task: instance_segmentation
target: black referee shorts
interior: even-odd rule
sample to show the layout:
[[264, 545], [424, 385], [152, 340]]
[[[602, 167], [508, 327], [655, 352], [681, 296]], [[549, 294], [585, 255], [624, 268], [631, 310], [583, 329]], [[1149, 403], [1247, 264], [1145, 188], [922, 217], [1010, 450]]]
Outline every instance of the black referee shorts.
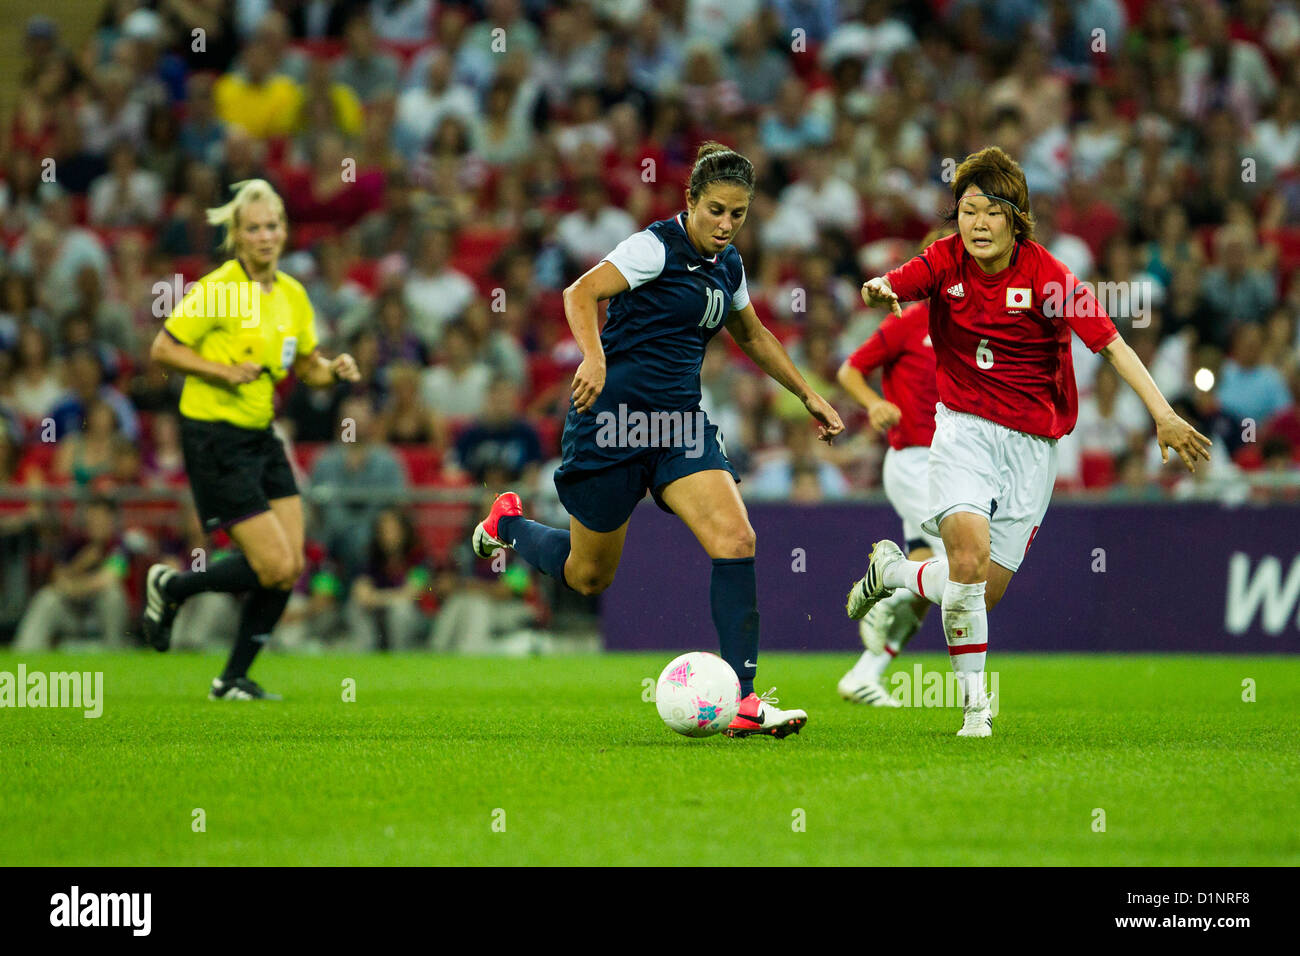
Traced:
[[294, 496], [299, 493], [283, 444], [270, 428], [260, 430], [243, 428], [224, 422], [201, 421], [180, 416], [180, 435], [186, 471], [200, 519], [205, 531], [224, 529], [270, 509], [270, 500]]

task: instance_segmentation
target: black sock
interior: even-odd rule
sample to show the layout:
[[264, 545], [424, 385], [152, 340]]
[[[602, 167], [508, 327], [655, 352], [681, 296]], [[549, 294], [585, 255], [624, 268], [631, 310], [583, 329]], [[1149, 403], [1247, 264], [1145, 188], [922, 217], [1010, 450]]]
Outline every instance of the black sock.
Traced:
[[250, 591], [259, 588], [258, 578], [245, 556], [241, 552], [216, 562], [205, 571], [180, 572], [170, 579], [164, 589], [165, 594], [171, 601], [182, 602], [194, 594], [204, 592], [235, 592]]
[[248, 595], [242, 607], [236, 642], [221, 677], [224, 682], [244, 677], [257, 654], [269, 638], [274, 627], [283, 613], [291, 594], [290, 590], [257, 588]]
[[503, 516], [498, 523], [499, 536], [528, 563], [549, 576], [566, 585], [564, 567], [571, 548], [569, 531], [555, 528], [518, 516]]
[[713, 559], [710, 594], [712, 617], [719, 636], [721, 657], [734, 669], [740, 681], [742, 699], [753, 692], [759, 641], [759, 615], [757, 608], [755, 569], [755, 557], [730, 559]]

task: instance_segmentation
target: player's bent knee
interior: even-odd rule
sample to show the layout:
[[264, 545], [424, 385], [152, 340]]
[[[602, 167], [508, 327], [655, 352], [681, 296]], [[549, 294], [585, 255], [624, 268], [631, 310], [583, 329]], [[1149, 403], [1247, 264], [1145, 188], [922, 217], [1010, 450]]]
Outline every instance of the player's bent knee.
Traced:
[[729, 530], [718, 537], [714, 545], [712, 557], [726, 559], [746, 558], [755, 556], [756, 550], [756, 535], [751, 526], [746, 523], [743, 527]]
[[612, 584], [613, 576], [597, 572], [591, 573], [580, 573], [574, 576], [566, 573], [570, 586], [579, 593], [585, 596], [594, 596], [600, 594]]
[[249, 556], [249, 562], [258, 578], [259, 586], [268, 589], [282, 589], [291, 588], [296, 582], [298, 576], [295, 572], [296, 563], [292, 555], [286, 551], [269, 555]]
[[989, 559], [987, 553], [982, 553], [978, 548], [959, 548], [948, 551], [949, 579], [962, 583], [974, 583], [986, 580], [987, 576]]

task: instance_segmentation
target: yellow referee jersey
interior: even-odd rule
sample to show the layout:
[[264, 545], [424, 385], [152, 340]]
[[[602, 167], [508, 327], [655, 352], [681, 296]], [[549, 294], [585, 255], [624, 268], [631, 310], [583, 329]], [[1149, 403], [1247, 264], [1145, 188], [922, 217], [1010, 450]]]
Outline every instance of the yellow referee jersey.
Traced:
[[206, 421], [222, 421], [252, 430], [269, 427], [274, 415], [273, 399], [274, 385], [288, 374], [297, 357], [310, 355], [318, 345], [312, 306], [300, 282], [277, 270], [272, 293], [264, 292], [260, 283], [250, 280], [241, 263], [234, 258], [197, 281], [163, 325], [175, 340], [195, 350], [205, 359], [226, 364], [256, 363], [266, 370], [256, 381], [233, 388], [216, 385], [196, 375], [186, 376], [178, 409], [184, 417]]

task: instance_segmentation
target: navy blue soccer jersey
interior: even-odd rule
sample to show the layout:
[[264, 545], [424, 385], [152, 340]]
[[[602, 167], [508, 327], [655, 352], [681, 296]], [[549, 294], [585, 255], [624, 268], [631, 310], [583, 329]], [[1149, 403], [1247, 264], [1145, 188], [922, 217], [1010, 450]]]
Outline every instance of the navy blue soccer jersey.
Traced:
[[602, 411], [620, 415], [620, 405], [628, 412], [697, 412], [701, 398], [700, 373], [706, 347], [731, 312], [750, 304], [741, 255], [731, 244], [713, 257], [702, 256], [690, 242], [684, 226], [685, 212], [657, 222], [620, 243], [606, 258], [627, 280], [630, 288], [610, 299], [601, 339], [606, 361], [606, 381], [592, 408], [580, 416], [570, 404], [563, 437], [563, 468], [566, 472], [601, 469], [636, 456], [638, 449], [596, 440]]

